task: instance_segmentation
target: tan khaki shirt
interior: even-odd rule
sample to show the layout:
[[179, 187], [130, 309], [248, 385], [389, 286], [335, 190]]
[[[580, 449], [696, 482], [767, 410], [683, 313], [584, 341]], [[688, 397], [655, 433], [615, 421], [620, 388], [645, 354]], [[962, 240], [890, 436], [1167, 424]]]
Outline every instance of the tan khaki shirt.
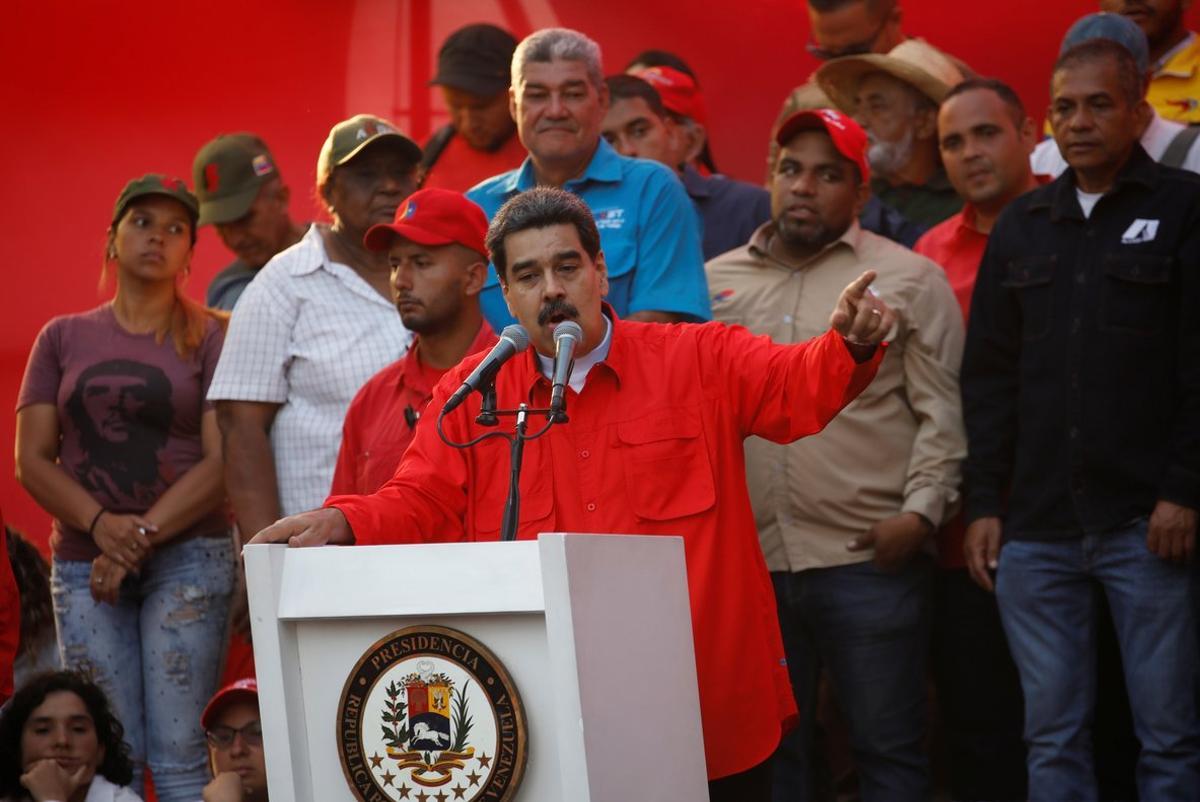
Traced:
[[899, 316], [878, 374], [870, 386], [819, 434], [785, 445], [753, 437], [746, 440], [747, 478], [761, 543], [770, 571], [795, 571], [860, 562], [874, 557], [871, 551], [849, 552], [845, 544], [877, 522], [903, 512], [916, 512], [939, 526], [959, 502], [960, 468], [966, 452], [958, 378], [964, 338], [962, 315], [943, 271], [929, 260], [853, 224], [842, 237], [796, 268], [773, 259], [766, 251], [775, 224], [769, 222], [756, 231], [749, 245], [719, 256], [705, 265], [716, 319], [742, 325], [779, 343], [799, 342], [825, 332], [840, 292], [867, 268], [879, 272], [872, 288]]

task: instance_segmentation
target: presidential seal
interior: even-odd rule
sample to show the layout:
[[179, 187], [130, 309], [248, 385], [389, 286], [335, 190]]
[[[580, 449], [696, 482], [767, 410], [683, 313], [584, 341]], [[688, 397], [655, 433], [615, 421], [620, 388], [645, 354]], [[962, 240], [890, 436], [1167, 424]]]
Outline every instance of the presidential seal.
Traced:
[[343, 688], [337, 718], [337, 739], [341, 764], [349, 785], [360, 802], [478, 800], [512, 800], [520, 783], [527, 756], [526, 722], [517, 690], [501, 663], [483, 645], [462, 632], [438, 626], [416, 626], [396, 631], [371, 646], [358, 662]]

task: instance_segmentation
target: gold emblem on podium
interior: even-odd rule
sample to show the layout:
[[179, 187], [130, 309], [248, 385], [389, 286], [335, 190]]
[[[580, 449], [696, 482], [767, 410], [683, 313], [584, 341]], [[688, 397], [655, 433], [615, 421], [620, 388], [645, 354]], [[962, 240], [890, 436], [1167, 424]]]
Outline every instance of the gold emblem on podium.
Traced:
[[527, 756], [526, 722], [517, 689], [501, 663], [487, 648], [463, 632], [443, 627], [421, 626], [400, 629], [377, 642], [360, 658], [342, 690], [337, 719], [337, 738], [340, 760], [348, 783], [360, 802], [447, 802], [451, 800], [511, 800], [520, 784]]

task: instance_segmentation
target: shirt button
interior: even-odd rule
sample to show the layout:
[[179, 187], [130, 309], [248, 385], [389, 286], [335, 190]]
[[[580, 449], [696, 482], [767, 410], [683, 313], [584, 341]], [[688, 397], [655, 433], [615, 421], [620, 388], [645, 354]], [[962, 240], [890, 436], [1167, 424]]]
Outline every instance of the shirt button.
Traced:
[[1086, 281], [1086, 277], [1082, 272], [1076, 276], [1076, 282], [1079, 284], [1084, 284]]
[[1079, 429], [1074, 426], [1070, 428], [1070, 437], [1073, 439], [1077, 439], [1079, 436]]
[[794, 317], [789, 314], [787, 314], [783, 316], [783, 322], [789, 324], [793, 322], [793, 318]]
[[589, 502], [586, 506], [587, 511], [592, 512], [594, 512], [596, 508], [596, 504], [595, 503], [591, 503]]
[[584, 459], [589, 458], [590, 456], [590, 451], [586, 450], [584, 450], [580, 452], [580, 457]]
[[1072, 320], [1071, 329], [1072, 333], [1078, 333], [1081, 327], [1081, 319], [1077, 317]]

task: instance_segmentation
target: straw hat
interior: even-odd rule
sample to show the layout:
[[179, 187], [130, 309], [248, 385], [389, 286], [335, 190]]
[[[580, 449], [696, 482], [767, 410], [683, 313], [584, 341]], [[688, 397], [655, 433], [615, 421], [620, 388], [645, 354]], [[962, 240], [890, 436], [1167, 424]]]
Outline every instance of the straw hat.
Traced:
[[862, 79], [870, 73], [884, 72], [911, 86], [939, 105], [951, 88], [964, 80], [964, 75], [949, 57], [921, 39], [909, 38], [885, 54], [868, 54], [842, 57], [827, 62], [815, 72], [816, 81], [840, 109], [848, 113], [855, 112], [857, 92]]

